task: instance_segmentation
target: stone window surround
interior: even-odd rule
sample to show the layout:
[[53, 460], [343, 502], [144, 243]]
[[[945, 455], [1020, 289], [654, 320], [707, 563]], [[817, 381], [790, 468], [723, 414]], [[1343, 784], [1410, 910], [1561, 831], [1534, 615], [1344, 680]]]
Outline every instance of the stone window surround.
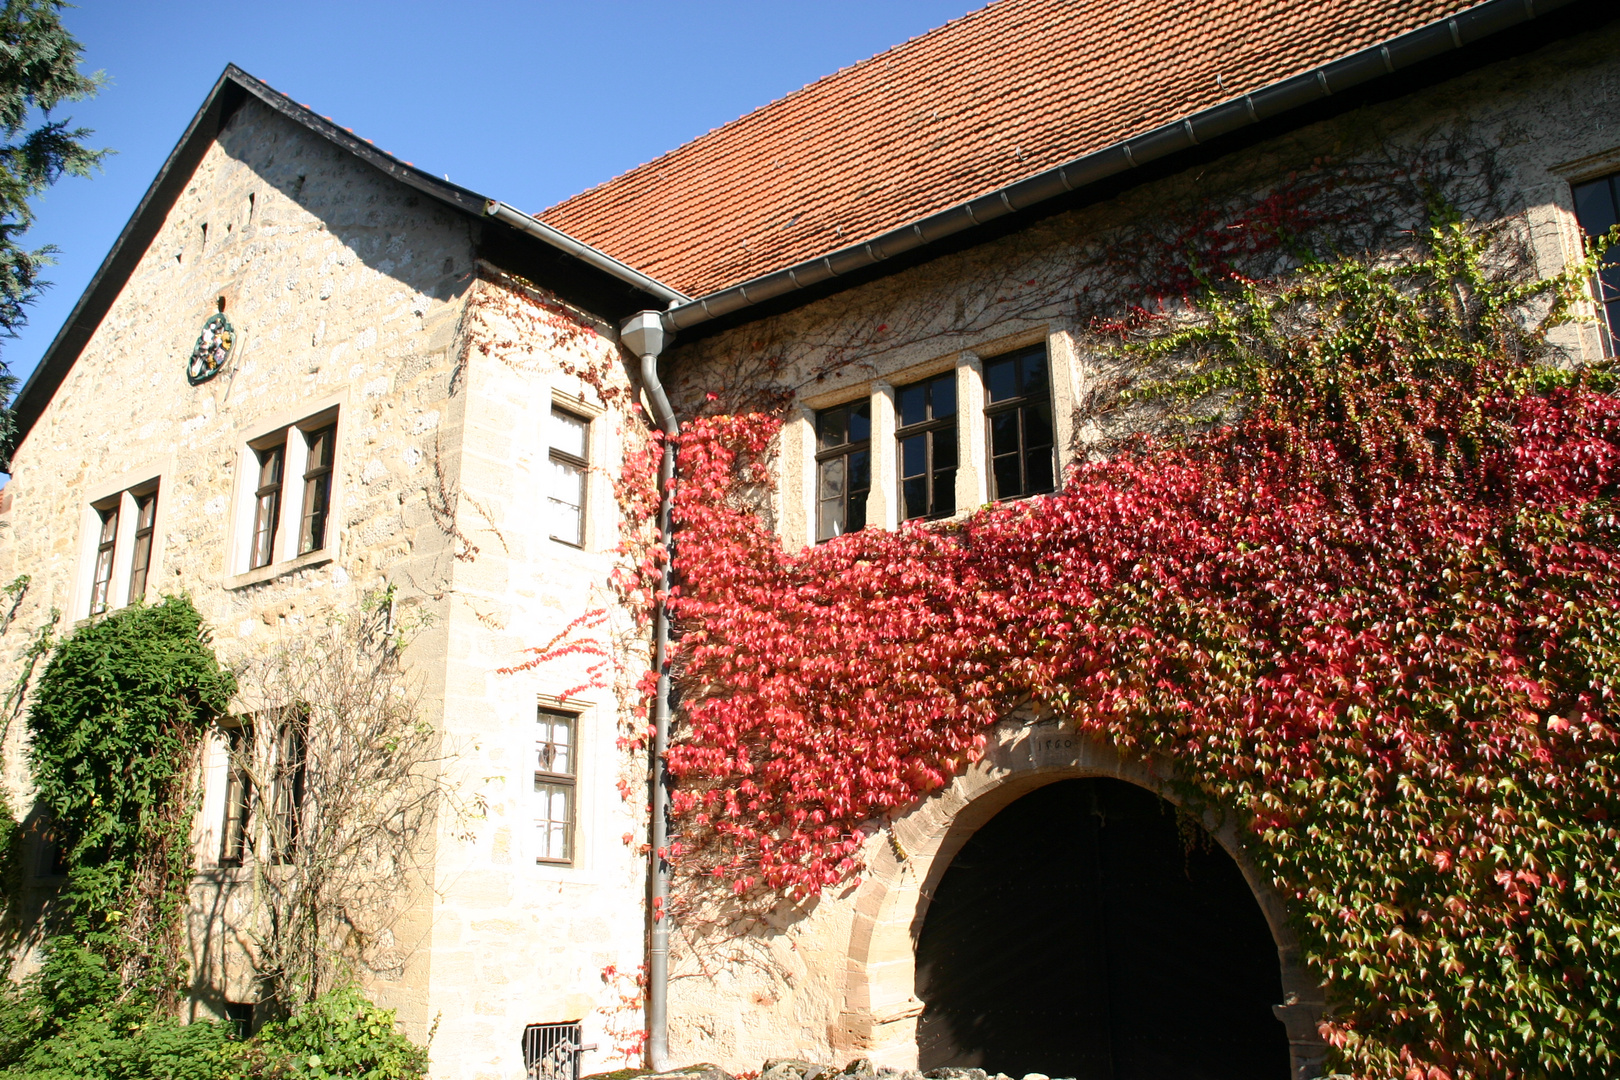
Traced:
[[[1557, 243], [1534, 243], [1537, 274], [1548, 276], [1558, 272], [1568, 263], [1584, 256], [1584, 233], [1576, 213], [1573, 190], [1577, 185], [1620, 173], [1620, 145], [1599, 152], [1548, 167], [1555, 178], [1547, 203], [1530, 205], [1526, 213], [1534, 236], [1551, 233], [1557, 237]], [[1594, 283], [1594, 301], [1581, 304], [1574, 314], [1591, 322], [1559, 329], [1578, 335], [1578, 352], [1583, 361], [1601, 360], [1605, 355], [1602, 314], [1597, 303]]]
[[1059, 483], [1072, 456], [1073, 402], [1078, 394], [1070, 335], [1046, 326], [983, 340], [974, 346], [882, 372], [880, 376], [798, 400], [797, 414], [784, 423], [780, 469], [780, 532], [785, 550], [797, 551], [813, 543], [817, 485], [815, 413], [868, 395], [871, 399], [872, 488], [867, 501], [866, 528], [898, 529], [900, 522], [895, 388], [955, 369], [957, 377], [958, 457], [956, 480], [956, 513], [943, 521], [965, 517], [990, 501], [983, 360], [1044, 342], [1048, 353]]
[[[1524, 216], [1529, 230], [1535, 273], [1543, 278], [1559, 273], [1570, 263], [1584, 256], [1584, 235], [1576, 215], [1573, 193], [1575, 185], [1620, 172], [1620, 144], [1605, 150], [1548, 166], [1546, 174], [1547, 182], [1542, 198], [1530, 197]], [[1554, 329], [1548, 339], [1581, 362], [1600, 361], [1604, 356], [1597, 304], [1587, 302], [1578, 305], [1572, 313], [1577, 322]]]
[[[237, 461], [234, 476], [228, 541], [226, 546], [225, 589], [238, 589], [336, 559], [343, 521], [343, 479], [348, 437], [353, 415], [346, 389], [297, 408], [239, 425], [235, 436]], [[262, 449], [266, 439], [277, 434], [318, 430], [336, 422], [336, 433], [333, 449], [326, 531], [323, 547], [300, 555], [298, 550], [307, 443], [301, 439], [287, 438], [282, 470], [281, 507], [275, 542], [275, 558], [266, 566], [249, 570], [258, 472], [257, 449]]]
[[586, 420], [586, 463], [582, 531], [585, 542], [577, 546], [552, 536], [549, 500], [546, 505], [545, 540], [557, 548], [588, 552], [611, 550], [617, 544], [617, 536], [603, 531], [613, 525], [613, 515], [599, 512], [612, 501], [611, 480], [605, 464], [610, 460], [611, 424], [602, 421], [606, 411], [592, 392], [588, 397], [582, 384], [577, 395], [559, 386], [552, 386], [543, 416], [542, 450], [546, 457], [547, 483], [549, 484], [550, 454], [553, 441], [551, 429], [553, 408]]
[[137, 521], [135, 493], [158, 492], [148, 567], [146, 596], [152, 597], [162, 569], [163, 539], [167, 514], [166, 485], [174, 473], [174, 462], [171, 458], [127, 471], [112, 481], [90, 488], [82, 506], [77, 566], [68, 610], [76, 621], [89, 618], [94, 585], [95, 563], [101, 528], [100, 509], [116, 498], [119, 504], [119, 517], [115, 536], [113, 573], [109, 589], [109, 602], [105, 614], [127, 607]]
[[[592, 847], [596, 829], [597, 762], [592, 742], [596, 735], [597, 703], [576, 697], [561, 697], [540, 691], [532, 696], [527, 725], [519, 728], [523, 741], [517, 759], [525, 764], [525, 770], [518, 778], [518, 791], [522, 797], [522, 808], [514, 821], [523, 840], [514, 844], [515, 861], [542, 879], [580, 881], [583, 876], [590, 876], [595, 864]], [[572, 857], [566, 861], [539, 858], [538, 843], [533, 834], [533, 818], [530, 812], [532, 795], [533, 769], [527, 766], [533, 756], [535, 706], [542, 710], [571, 714], [574, 718]]]

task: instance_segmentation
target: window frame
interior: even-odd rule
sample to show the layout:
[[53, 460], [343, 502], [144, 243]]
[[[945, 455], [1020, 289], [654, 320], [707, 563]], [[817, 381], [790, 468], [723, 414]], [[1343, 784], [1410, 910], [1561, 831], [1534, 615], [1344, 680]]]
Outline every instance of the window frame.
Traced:
[[149, 581], [156, 534], [156, 525], [159, 497], [159, 486], [155, 483], [146, 490], [135, 490], [131, 492], [135, 507], [135, 520], [126, 604], [131, 605], [144, 600]]
[[267, 841], [270, 862], [279, 866], [293, 862], [299, 852], [307, 790], [309, 760], [308, 711], [303, 705], [291, 705], [275, 710], [274, 744], [270, 771], [269, 834]]
[[[302, 492], [297, 555], [302, 556], [325, 548], [330, 524], [331, 499], [337, 434], [337, 425], [334, 417], [333, 422], [321, 427], [299, 429], [305, 444], [305, 466], [302, 477]], [[324, 447], [324, 459], [317, 458], [315, 452], [317, 445]]]
[[100, 521], [94, 552], [88, 615], [94, 617], [113, 610], [112, 605], [117, 566], [118, 546], [117, 541], [122, 507], [121, 495], [107, 505], [91, 507]]
[[[165, 503], [162, 497], [163, 478], [172, 472], [172, 459], [167, 469], [145, 468], [126, 474], [117, 481], [91, 489], [81, 511], [78, 563], [72, 583], [69, 610], [75, 620], [94, 618], [121, 609], [139, 600], [149, 589], [161, 569], [162, 539], [165, 520]], [[149, 526], [142, 522], [144, 504], [151, 499], [151, 517]], [[144, 566], [136, 566], [137, 553], [144, 555]], [[104, 531], [110, 524], [112, 534], [109, 538]]]
[[[813, 475], [811, 535], [814, 543], [818, 544], [864, 529], [870, 524], [868, 500], [872, 491], [875, 468], [874, 454], [872, 405], [870, 395], [815, 410], [812, 422], [812, 439], [815, 450]], [[842, 460], [844, 470], [843, 491], [839, 497], [843, 518], [835, 530], [823, 536], [823, 505], [831, 501], [822, 497], [824, 471], [829, 463]], [[866, 453], [866, 485], [859, 490], [860, 506], [860, 524], [853, 528], [849, 527], [857, 492], [850, 483], [851, 459], [858, 453]], [[841, 410], [849, 410], [850, 416], [843, 423], [842, 442], [826, 446], [822, 445], [823, 419]], [[867, 436], [862, 439], [850, 439], [851, 420], [860, 409], [865, 409]]]
[[[276, 560], [277, 541], [280, 531], [286, 471], [286, 432], [279, 432], [273, 440], [252, 448], [256, 465], [252, 509], [251, 536], [249, 542], [248, 570], [253, 571], [272, 565]], [[267, 470], [271, 475], [267, 481]]]
[[253, 850], [253, 782], [250, 764], [254, 750], [254, 724], [251, 717], [244, 717], [224, 729], [226, 758], [218, 866], [237, 869], [249, 863]]
[[[957, 391], [957, 371], [954, 367], [946, 371], [927, 376], [895, 387], [895, 471], [897, 484], [896, 499], [897, 520], [901, 522], [916, 520], [942, 520], [956, 514], [956, 477], [961, 465], [960, 442], [960, 403]], [[926, 510], [919, 514], [910, 514], [906, 494], [905, 441], [919, 437], [924, 438], [924, 469], [920, 476], [924, 482]], [[929, 388], [925, 404], [926, 418], [902, 425], [902, 395], [919, 387]], [[939, 434], [948, 431], [952, 459], [945, 494], [946, 509], [940, 506], [940, 494], [936, 487], [941, 481], [936, 461]], [[933, 388], [938, 385], [950, 385], [952, 401], [951, 412], [945, 416], [936, 416]]]
[[[1037, 343], [982, 358], [983, 412], [985, 447], [984, 464], [986, 492], [990, 503], [1010, 501], [1056, 492], [1059, 485], [1058, 437], [1052, 371], [1052, 352], [1049, 341], [1043, 340]], [[1022, 392], [998, 401], [992, 401], [989, 369], [996, 364], [1010, 362], [1017, 364], [1025, 357], [1037, 352], [1044, 357], [1045, 379], [1044, 396]], [[995, 416], [1017, 412], [1018, 463], [1020, 480], [1019, 491], [1002, 495], [997, 481], [994, 424]], [[1027, 438], [1026, 411], [1038, 405], [1045, 405], [1051, 436], [1049, 451], [1051, 484], [1043, 488], [1031, 488], [1028, 475], [1031, 450]], [[1023, 383], [1022, 370], [1015, 367], [1019, 384]]]
[[[542, 701], [537, 704], [531, 793], [535, 796], [534, 809], [535, 864], [554, 866], [576, 866], [579, 860], [578, 838], [580, 813], [579, 800], [581, 717], [580, 711]], [[556, 761], [554, 749], [558, 745], [554, 739], [541, 739], [539, 726], [546, 723], [566, 722], [570, 740], [566, 747], [567, 758], [565, 771], [552, 768]], [[543, 802], [539, 797], [543, 787], [566, 794], [567, 817], [561, 822], [550, 816], [551, 804], [549, 795]], [[566, 854], [562, 856], [550, 855], [552, 830], [558, 823], [562, 825]], [[553, 748], [549, 755], [542, 747]]]
[[[1591, 292], [1598, 324], [1602, 356], [1611, 358], [1620, 355], [1620, 266], [1611, 266], [1606, 271], [1612, 281], [1605, 281], [1606, 274], [1601, 268], [1591, 281]], [[1570, 182], [1571, 205], [1578, 229], [1582, 238], [1583, 254], [1587, 254], [1591, 241], [1601, 234], [1594, 232], [1582, 212], [1582, 191], [1603, 185], [1607, 190], [1611, 214], [1620, 224], [1620, 170]], [[1611, 260], [1620, 263], [1620, 247], [1608, 253]]]
[[[594, 432], [594, 417], [569, 407], [553, 402], [550, 411], [547, 443], [550, 484], [547, 491], [547, 505], [553, 509], [549, 519], [548, 534], [551, 540], [584, 550], [589, 533], [590, 457]], [[557, 498], [556, 486], [558, 465], [576, 469], [579, 475], [579, 502], [575, 510], [577, 514], [577, 538], [558, 535], [559, 518], [556, 507], [572, 505]], [[564, 417], [580, 423], [583, 429], [581, 441], [584, 457], [558, 447], [555, 435], [559, 419]]]
[[[234, 588], [335, 557], [340, 537], [342, 472], [345, 426], [343, 402], [327, 403], [299, 417], [260, 426], [241, 437], [231, 541], [228, 588]], [[264, 474], [265, 462], [279, 454], [280, 477], [268, 480]], [[271, 501], [272, 529], [262, 527], [265, 501]], [[312, 518], [321, 529], [320, 545], [310, 545]], [[325, 462], [312, 458], [311, 451], [320, 448], [324, 436]]]

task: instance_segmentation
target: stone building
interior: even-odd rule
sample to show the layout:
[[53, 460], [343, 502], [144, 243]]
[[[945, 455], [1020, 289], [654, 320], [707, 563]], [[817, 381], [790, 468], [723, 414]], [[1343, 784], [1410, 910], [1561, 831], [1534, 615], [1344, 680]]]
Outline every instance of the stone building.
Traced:
[[[615, 331], [635, 311], [653, 311], [624, 342], [655, 358], [680, 420], [717, 393], [783, 411], [770, 515], [786, 548], [1049, 491], [1096, 436], [1081, 407], [1108, 377], [1088, 350], [1086, 289], [1104, 291], [1121, 237], [1172, 221], [1183, 208], [1260, 198], [1327, 161], [1444, 160], [1465, 209], [1519, 229], [1534, 270], [1555, 273], [1620, 216], [1620, 27], [1602, 4], [1552, 0], [1090, 9], [1059, 0], [1003, 0], [769, 105], [533, 218], [417, 171], [232, 68], [223, 76], [16, 405], [21, 431], [6, 496], [0, 574], [32, 578], [10, 633], [40, 624], [54, 605], [68, 623], [154, 592], [188, 589], [233, 659], [385, 584], [434, 621], [412, 648], [438, 726], [468, 747], [462, 772], [488, 803], [487, 817], [433, 838], [433, 879], [397, 926], [400, 967], [369, 986], [418, 1036], [437, 1018], [435, 1076], [520, 1076], [525, 1025], [575, 1021], [602, 1050], [642, 1019], [603, 970], [635, 971], [647, 949], [644, 760], [616, 737], [637, 727], [633, 701], [576, 657], [501, 675], [596, 608], [626, 618], [614, 589], [621, 467], [654, 469], [633, 399], [662, 410]], [[987, 757], [871, 838], [862, 879], [717, 945], [675, 928], [669, 985], [653, 979], [653, 1057], [750, 1069], [770, 1057], [1093, 1071], [1097, 1044], [1142, 1075], [1316, 1075], [1322, 995], [1300, 963], [1282, 902], [1254, 872], [1230, 827], [1201, 868], [1168, 866], [1156, 804], [1175, 795], [1161, 773], [1032, 716], [1008, 717]], [[229, 770], [218, 746], [207, 764], [193, 921], [199, 1017], [251, 1000], [248, 955], [226, 941], [247, 869], [222, 864]], [[1071, 884], [1124, 919], [1109, 941], [1079, 940], [1017, 883], [1059, 861], [1095, 867], [1104, 856], [1127, 861], [1136, 893]], [[235, 336], [218, 374], [186, 371], [200, 327], [222, 314]], [[1560, 339], [1573, 360], [1613, 351], [1601, 310]], [[285, 527], [258, 528], [268, 462], [279, 462]], [[559, 729], [578, 764], [565, 776], [535, 766]], [[9, 785], [26, 792], [14, 724], [6, 743]], [[1050, 828], [1073, 819], [1118, 821], [1112, 833]], [[1075, 971], [1125, 963], [1129, 971], [1090, 981]]]

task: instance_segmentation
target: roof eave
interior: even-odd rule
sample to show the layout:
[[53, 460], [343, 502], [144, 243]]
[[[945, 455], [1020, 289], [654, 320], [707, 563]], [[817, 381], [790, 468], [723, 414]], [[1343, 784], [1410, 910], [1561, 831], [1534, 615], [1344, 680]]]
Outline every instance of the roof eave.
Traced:
[[[294, 101], [231, 63], [223, 71], [155, 177], [66, 320], [11, 404], [14, 418], [13, 450], [22, 443], [104, 318], [127, 279], [155, 239], [169, 211], [213, 140], [250, 95], [277, 113], [323, 137], [402, 184], [450, 208], [483, 222], [492, 199], [404, 162]], [[660, 306], [681, 294], [646, 276], [616, 272], [617, 261], [559, 232], [565, 243], [503, 221], [499, 227], [594, 274], [614, 279]]]
[[730, 315], [747, 320], [746, 310], [805, 291], [807, 302], [841, 279], [907, 254], [916, 256], [922, 249], [1191, 149], [1313, 105], [1333, 95], [1418, 66], [1575, 3], [1580, 0], [1487, 0], [1465, 11], [1105, 147], [857, 243], [724, 288], [668, 309], [663, 318], [670, 331], [688, 330]]

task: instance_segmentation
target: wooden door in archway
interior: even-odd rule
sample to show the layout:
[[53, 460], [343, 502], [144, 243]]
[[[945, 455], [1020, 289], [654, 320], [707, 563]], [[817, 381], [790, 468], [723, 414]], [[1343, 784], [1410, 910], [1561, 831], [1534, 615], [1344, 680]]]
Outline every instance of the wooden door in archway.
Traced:
[[1257, 902], [1232, 859], [1197, 826], [1147, 790], [1112, 778], [1058, 780], [1008, 805], [968, 839], [940, 880], [917, 943], [917, 988], [926, 1006], [917, 1030], [920, 1067], [975, 1066], [1016, 1076], [1031, 1072], [1087, 1080], [1286, 1080], [1290, 1072], [1287, 1035], [1270, 1008], [1283, 1000], [1277, 948]]

